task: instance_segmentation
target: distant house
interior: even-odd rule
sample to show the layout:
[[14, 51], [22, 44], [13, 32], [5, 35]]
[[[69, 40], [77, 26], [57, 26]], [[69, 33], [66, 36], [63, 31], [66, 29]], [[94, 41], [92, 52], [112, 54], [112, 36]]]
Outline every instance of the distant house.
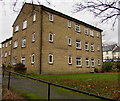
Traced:
[[113, 50], [113, 61], [119, 61], [120, 63], [120, 46], [119, 46]]
[[119, 50], [119, 46], [116, 44], [112, 44], [114, 45], [103, 45], [103, 62], [111, 61], [109, 62], [116, 61], [119, 57], [120, 53], [118, 52]]

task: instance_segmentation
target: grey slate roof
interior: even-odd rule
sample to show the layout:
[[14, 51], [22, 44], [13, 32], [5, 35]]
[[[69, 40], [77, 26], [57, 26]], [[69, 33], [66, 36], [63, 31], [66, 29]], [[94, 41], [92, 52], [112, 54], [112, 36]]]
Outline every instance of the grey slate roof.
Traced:
[[117, 44], [114, 44], [112, 45], [103, 46], [103, 48], [102, 46], [103, 52], [109, 51], [112, 51], [113, 50], [116, 45], [117, 47]]

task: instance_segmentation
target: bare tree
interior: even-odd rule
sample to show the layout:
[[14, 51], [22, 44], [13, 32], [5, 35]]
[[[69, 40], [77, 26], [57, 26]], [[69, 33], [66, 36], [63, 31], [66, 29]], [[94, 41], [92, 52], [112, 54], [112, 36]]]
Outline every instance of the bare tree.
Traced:
[[75, 7], [74, 13], [75, 11], [75, 13], [77, 12], [84, 11], [88, 11], [93, 13], [95, 17], [99, 17], [102, 23], [107, 22], [110, 20], [114, 21], [113, 22], [112, 26], [114, 27], [115, 24], [118, 17], [119, 15], [120, 17], [120, 7], [118, 7], [118, 3], [120, 3], [120, 1], [118, 0], [93, 0], [95, 1], [89, 0], [83, 0], [85, 1], [78, 2], [76, 3], [74, 7]]

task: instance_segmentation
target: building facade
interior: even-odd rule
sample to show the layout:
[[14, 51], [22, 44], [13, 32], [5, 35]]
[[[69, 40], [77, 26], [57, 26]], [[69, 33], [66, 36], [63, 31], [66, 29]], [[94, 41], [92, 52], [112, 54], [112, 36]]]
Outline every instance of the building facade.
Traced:
[[13, 31], [12, 46], [11, 51], [12, 49], [11, 63], [14, 65], [21, 62], [21, 63], [25, 64], [28, 73], [45, 74], [62, 74], [79, 73], [83, 73], [90, 72], [94, 70], [94, 68], [102, 68], [102, 38], [101, 34], [102, 30], [71, 17], [54, 10], [41, 5], [24, 4], [24, 5], [13, 25]]
[[12, 41], [12, 37], [8, 39], [6, 39], [6, 40], [2, 42], [1, 54], [1, 58], [2, 64], [6, 65], [6, 66], [11, 64], [11, 47]]

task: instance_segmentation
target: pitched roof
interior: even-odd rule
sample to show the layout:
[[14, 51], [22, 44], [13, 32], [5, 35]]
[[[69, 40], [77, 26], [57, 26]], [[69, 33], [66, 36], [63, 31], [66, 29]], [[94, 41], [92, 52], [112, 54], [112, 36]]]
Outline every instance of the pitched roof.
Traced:
[[116, 44], [112, 44], [114, 45], [107, 45], [102, 47], [102, 48], [104, 52], [107, 51], [113, 51], [114, 47], [118, 45]]
[[41, 6], [41, 8], [52, 13], [56, 14], [60, 16], [68, 19], [76, 22], [86, 26], [87, 27], [89, 27], [98, 31], [102, 32], [103, 30], [100, 29], [96, 27], [91, 25], [79, 20], [74, 18], [62, 13], [52, 9], [43, 5], [39, 5], [27, 3], [25, 3], [22, 8], [15, 21], [13, 24], [14, 25], [19, 16], [19, 15], [22, 11], [22, 9], [23, 9], [25, 5], [30, 5]]
[[13, 39], [11, 38], [13, 37], [11, 37], [7, 39], [0, 43], [3, 44], [8, 41]]
[[119, 46], [112, 52], [120, 52], [120, 46]]

